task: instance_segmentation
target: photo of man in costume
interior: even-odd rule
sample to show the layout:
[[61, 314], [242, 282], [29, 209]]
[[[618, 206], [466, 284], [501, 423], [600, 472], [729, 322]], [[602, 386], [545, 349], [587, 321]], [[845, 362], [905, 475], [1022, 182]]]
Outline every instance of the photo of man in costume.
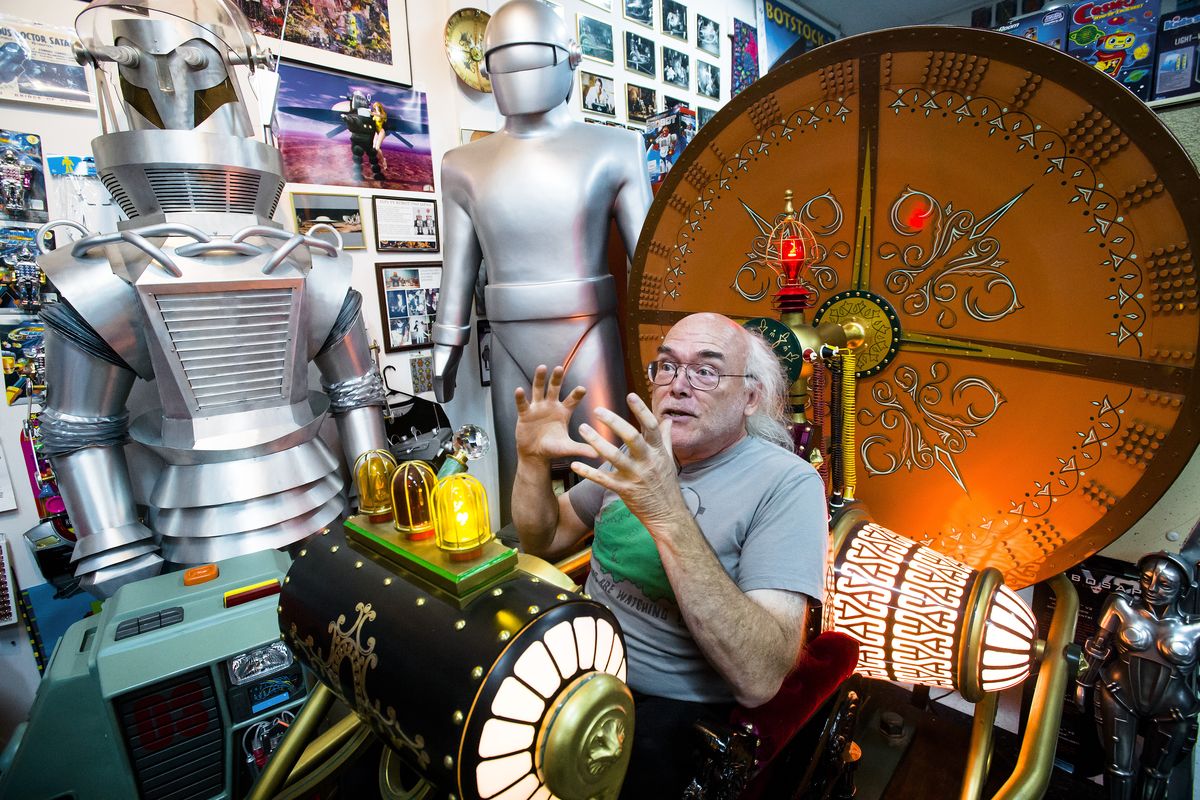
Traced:
[[[792, 452], [785, 412], [785, 377], [767, 343], [724, 316], [706, 313], [685, 317], [666, 334], [648, 371], [652, 390], [650, 407], [632, 393], [626, 399], [640, 430], [609, 409], [597, 408], [592, 422], [579, 425], [580, 442], [570, 437], [567, 423], [586, 391], [578, 386], [561, 399], [563, 370], [538, 367], [530, 390], [516, 390], [518, 466], [512, 497], [513, 519], [525, 551], [551, 559], [574, 550], [590, 529], [595, 533], [587, 592], [614, 611], [625, 634], [629, 663], [628, 680], [637, 705], [633, 756], [622, 797], [678, 797], [694, 766], [690, 759], [691, 725], [698, 719], [725, 720], [734, 703], [753, 708], [772, 698], [798, 658], [809, 599], [821, 600], [827, 539], [824, 487], [815, 469]], [[558, 498], [551, 492], [551, 462], [557, 458], [598, 459], [606, 463], [597, 468], [575, 460], [570, 468], [585, 480]], [[624, 444], [619, 448], [603, 439], [592, 424], [608, 426]]]

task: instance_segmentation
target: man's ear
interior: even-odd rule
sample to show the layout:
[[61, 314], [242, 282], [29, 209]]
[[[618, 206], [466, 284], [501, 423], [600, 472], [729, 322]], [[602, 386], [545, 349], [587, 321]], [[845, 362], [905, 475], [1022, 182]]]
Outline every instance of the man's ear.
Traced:
[[760, 383], [756, 380], [752, 380], [750, 383], [748, 400], [743, 412], [744, 416], [748, 418], [756, 412], [760, 404], [762, 396], [762, 388]]

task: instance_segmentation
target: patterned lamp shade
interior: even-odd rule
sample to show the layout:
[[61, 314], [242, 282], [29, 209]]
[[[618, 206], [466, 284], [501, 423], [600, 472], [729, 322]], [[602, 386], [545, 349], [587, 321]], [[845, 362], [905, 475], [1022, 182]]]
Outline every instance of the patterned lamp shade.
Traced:
[[984, 694], [1017, 685], [1029, 675], [1035, 656], [1036, 624], [1031, 611], [1002, 581], [1000, 571], [990, 568], [980, 572], [882, 527], [860, 512], [843, 518], [835, 527], [835, 549], [827, 584], [824, 629], [844, 632], [860, 642], [858, 671], [863, 676], [958, 690], [969, 702], [979, 702]]
[[437, 478], [431, 467], [425, 461], [405, 461], [396, 468], [391, 481], [391, 499], [395, 529], [413, 540], [427, 539], [434, 535], [432, 495], [437, 483]]
[[456, 559], [467, 560], [477, 556], [483, 544], [492, 537], [487, 497], [483, 486], [474, 476], [464, 473], [441, 478], [433, 494], [433, 513], [437, 546]]

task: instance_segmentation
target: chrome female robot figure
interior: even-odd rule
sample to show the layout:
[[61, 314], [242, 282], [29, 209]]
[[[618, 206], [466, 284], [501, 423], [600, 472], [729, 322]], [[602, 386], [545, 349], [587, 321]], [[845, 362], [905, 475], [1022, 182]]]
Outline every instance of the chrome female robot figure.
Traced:
[[492, 373], [493, 406], [500, 472], [502, 520], [509, 521], [509, 496], [516, 468], [514, 389], [530, 385], [537, 364], [566, 366], [566, 386], [583, 385], [590, 391], [576, 412], [576, 420], [590, 418], [596, 405], [623, 410], [626, 391], [614, 280], [607, 267], [606, 248], [610, 219], [614, 218], [630, 258], [651, 200], [641, 138], [626, 130], [572, 121], [567, 105], [581, 53], [554, 10], [537, 0], [511, 0], [493, 14], [484, 36], [485, 59], [504, 126], [496, 134], [447, 152], [442, 165], [445, 253], [439, 309], [433, 331], [435, 392], [440, 401], [453, 397], [458, 362], [469, 337], [471, 304], [481, 261], [486, 267], [485, 304], [493, 332]]
[[[39, 263], [59, 288], [64, 301], [45, 311], [49, 395], [39, 427], [79, 539], [73, 556], [84, 587], [106, 597], [121, 584], [157, 573], [163, 562], [198, 563], [293, 543], [332, 523], [345, 509], [338, 460], [316, 433], [332, 412], [347, 461], [366, 449], [384, 446], [381, 384], [371, 361], [359, 311], [362, 297], [350, 287], [350, 259], [325, 242], [285, 231], [271, 219], [284, 185], [281, 154], [256, 136], [256, 118], [270, 118], [247, 105], [253, 99], [246, 73], [264, 66], [242, 12], [226, 0], [95, 0], [79, 17], [80, 59], [96, 68], [104, 133], [93, 142], [97, 172], [128, 218], [115, 234], [93, 235], [43, 256]], [[136, 378], [156, 382], [161, 406], [129, 423], [126, 401]], [[129, 436], [150, 456], [151, 468], [129, 472], [123, 446]], [[308, 366], [316, 361], [325, 391], [309, 393]], [[139, 503], [148, 509], [144, 526], [134, 509]]]
[[[1200, 621], [1180, 609], [1180, 599], [1194, 587], [1191, 568], [1177, 555], [1162, 552], [1146, 555], [1138, 562], [1142, 596], [1132, 601], [1120, 592], [1111, 595], [1103, 608], [1096, 634], [1083, 645], [1087, 667], [1078, 678], [1077, 698], [1082, 702], [1085, 690], [1094, 683], [1096, 718], [1107, 761], [1105, 780], [1111, 800], [1161, 800], [1165, 798], [1172, 769], [1195, 742], [1200, 699], [1197, 684], [1197, 662], [1200, 651]], [[1134, 752], [1139, 732], [1144, 736], [1140, 775], [1135, 774]]]

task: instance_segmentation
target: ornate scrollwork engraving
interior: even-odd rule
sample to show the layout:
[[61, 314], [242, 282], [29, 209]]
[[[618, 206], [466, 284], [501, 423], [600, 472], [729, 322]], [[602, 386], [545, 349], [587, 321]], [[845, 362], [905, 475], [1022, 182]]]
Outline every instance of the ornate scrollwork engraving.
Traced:
[[[778, 263], [780, 259], [777, 249], [770, 239], [771, 232], [785, 218], [782, 212], [769, 221], [741, 200], [743, 207], [759, 231], [752, 241], [744, 262], [735, 275], [731, 287], [747, 300], [757, 302], [783, 285], [783, 277], [768, 265], [772, 262]], [[830, 189], [829, 190], [804, 202], [796, 213], [796, 217], [810, 228], [815, 236], [828, 239], [835, 236], [842, 227], [845, 216], [842, 206]], [[838, 271], [828, 263], [830, 256], [843, 260], [849, 257], [851, 250], [849, 243], [841, 240], [827, 244], [818, 240], [816, 253], [808, 269], [810, 280], [805, 282], [819, 294], [835, 289], [838, 282]]]
[[975, 431], [993, 418], [1005, 400], [1001, 393], [982, 377], [970, 376], [957, 380], [946, 393], [943, 384], [950, 378], [950, 369], [946, 362], [938, 360], [929, 365], [929, 381], [923, 384], [918, 370], [910, 365], [899, 366], [890, 378], [874, 382], [870, 393], [879, 410], [864, 408], [859, 411], [859, 422], [865, 429], [878, 423], [886, 432], [865, 436], [860, 447], [860, 456], [870, 475], [891, 475], [901, 468], [927, 470], [940, 464], [964, 492], [968, 491], [954, 458], [966, 451], [968, 440], [975, 437]]
[[1021, 309], [1016, 286], [1002, 268], [1009, 262], [998, 255], [1002, 244], [989, 232], [1024, 195], [1028, 187], [978, 221], [973, 211], [954, 208], [952, 201], [943, 204], [924, 191], [907, 186], [891, 205], [890, 218], [893, 231], [903, 237], [917, 237], [928, 232], [929, 241], [923, 244], [915, 243], [902, 248], [893, 242], [884, 242], [877, 250], [882, 261], [898, 260], [903, 264], [887, 272], [884, 283], [889, 291], [900, 296], [903, 309], [912, 316], [921, 316], [937, 305], [936, 323], [943, 328], [951, 328], [957, 323], [957, 313], [952, 307], [961, 294], [961, 309], [980, 322], [995, 322]]

